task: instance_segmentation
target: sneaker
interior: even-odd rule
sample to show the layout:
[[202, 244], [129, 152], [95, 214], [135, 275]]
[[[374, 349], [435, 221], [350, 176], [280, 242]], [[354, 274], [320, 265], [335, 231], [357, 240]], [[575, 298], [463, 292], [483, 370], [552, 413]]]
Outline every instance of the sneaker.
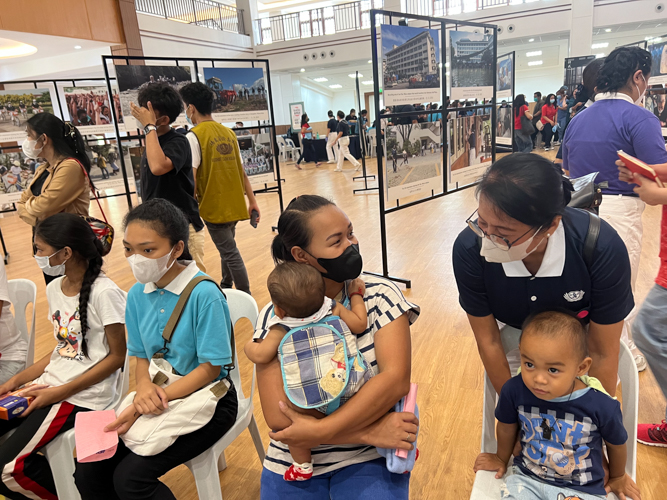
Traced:
[[639, 424], [637, 430], [637, 438], [638, 442], [646, 445], [658, 447], [667, 447], [667, 424], [664, 419], [661, 424]]
[[337, 163], [335, 160], [331, 160], [327, 162], [329, 164], [333, 164]]
[[340, 168], [337, 168], [333, 171], [336, 172], [341, 172], [344, 171]]
[[360, 170], [362, 165], [361, 164], [360, 162], [355, 168], [355, 172]]
[[647, 369], [647, 362], [644, 355], [638, 350], [633, 340], [629, 340], [627, 343], [628, 348], [630, 349], [633, 355], [638, 372], [641, 372]]
[[313, 476], [312, 467], [310, 471], [304, 471], [303, 469], [292, 464], [284, 474], [284, 479], [287, 481], [305, 481], [310, 479]]

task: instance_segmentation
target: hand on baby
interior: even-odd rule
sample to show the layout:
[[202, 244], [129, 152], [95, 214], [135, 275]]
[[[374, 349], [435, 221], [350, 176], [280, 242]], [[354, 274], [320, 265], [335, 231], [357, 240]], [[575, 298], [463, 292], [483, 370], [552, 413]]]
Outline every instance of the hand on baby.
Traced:
[[348, 288], [348, 296], [353, 293], [361, 293], [363, 298], [366, 288], [365, 283], [361, 278], [357, 278], [350, 281]]

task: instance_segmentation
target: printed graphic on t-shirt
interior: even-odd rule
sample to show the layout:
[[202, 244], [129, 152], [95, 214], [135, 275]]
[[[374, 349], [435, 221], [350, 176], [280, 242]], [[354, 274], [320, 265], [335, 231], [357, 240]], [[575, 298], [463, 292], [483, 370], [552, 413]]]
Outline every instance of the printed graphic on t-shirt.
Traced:
[[589, 457], [592, 449], [588, 446], [592, 440], [592, 435], [597, 431], [597, 427], [590, 418], [585, 417], [583, 421], [575, 420], [573, 414], [566, 414], [566, 418], [557, 418], [553, 414], [540, 413], [539, 408], [533, 407], [528, 411], [524, 406], [519, 406], [519, 419], [521, 424], [523, 436], [522, 465], [539, 478], [547, 480], [561, 480], [580, 485], [586, 484], [593, 479], [589, 470], [592, 466], [592, 461]]
[[56, 349], [61, 358], [69, 359], [78, 361], [83, 360], [84, 356], [81, 350], [80, 339], [81, 341], [81, 325], [79, 312], [78, 308], [72, 313], [62, 310], [56, 310], [52, 317], [55, 331], [55, 335], [59, 343]]

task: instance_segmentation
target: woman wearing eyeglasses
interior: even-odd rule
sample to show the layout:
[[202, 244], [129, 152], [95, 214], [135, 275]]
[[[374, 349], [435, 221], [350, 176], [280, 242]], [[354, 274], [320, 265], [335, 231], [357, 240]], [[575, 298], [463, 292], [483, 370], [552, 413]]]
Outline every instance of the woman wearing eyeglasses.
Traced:
[[538, 155], [527, 153], [516, 153], [498, 160], [486, 173], [477, 189], [478, 209], [468, 220], [468, 227], [459, 234], [453, 249], [453, 265], [460, 296], [459, 301], [468, 316], [486, 372], [497, 393], [519, 367], [518, 341], [523, 322], [533, 313], [549, 310], [569, 310], [588, 324], [588, 341], [589, 353], [593, 360], [590, 375], [599, 379], [607, 391], [613, 395], [616, 387], [617, 365], [623, 321], [634, 304], [630, 283], [630, 265], [625, 244], [607, 222], [601, 221], [599, 235], [589, 265], [584, 256], [584, 245], [589, 229], [590, 217], [587, 212], [568, 207], [572, 185], [552, 162]]

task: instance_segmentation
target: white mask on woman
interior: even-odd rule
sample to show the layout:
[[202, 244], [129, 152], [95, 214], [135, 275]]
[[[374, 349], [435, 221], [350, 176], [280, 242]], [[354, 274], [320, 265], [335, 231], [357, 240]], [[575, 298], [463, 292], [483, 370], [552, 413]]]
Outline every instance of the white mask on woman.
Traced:
[[169, 270], [173, 265], [176, 259], [168, 266], [168, 262], [173, 250], [163, 256], [156, 259], [151, 259], [141, 255], [135, 254], [127, 258], [127, 260], [137, 281], [142, 284], [155, 283], [159, 281]]
[[31, 139], [27, 137], [23, 142], [21, 147], [23, 152], [27, 158], [32, 159], [37, 159], [39, 155], [43, 149], [43, 147], [38, 149], [35, 147], [38, 140]]
[[539, 247], [539, 243], [535, 245], [533, 249], [529, 251], [527, 250], [541, 229], [541, 226], [529, 239], [522, 243], [512, 246], [507, 250], [497, 247], [490, 239], [486, 237], [482, 239], [482, 247], [480, 253], [481, 256], [485, 258], [487, 262], [494, 263], [505, 263], [523, 260], [532, 253]]
[[59, 249], [58, 251], [49, 256], [39, 256], [35, 255], [34, 257], [38, 265], [45, 275], [56, 277], [64, 275], [67, 260], [60, 264], [52, 266], [49, 259], [61, 251]]

